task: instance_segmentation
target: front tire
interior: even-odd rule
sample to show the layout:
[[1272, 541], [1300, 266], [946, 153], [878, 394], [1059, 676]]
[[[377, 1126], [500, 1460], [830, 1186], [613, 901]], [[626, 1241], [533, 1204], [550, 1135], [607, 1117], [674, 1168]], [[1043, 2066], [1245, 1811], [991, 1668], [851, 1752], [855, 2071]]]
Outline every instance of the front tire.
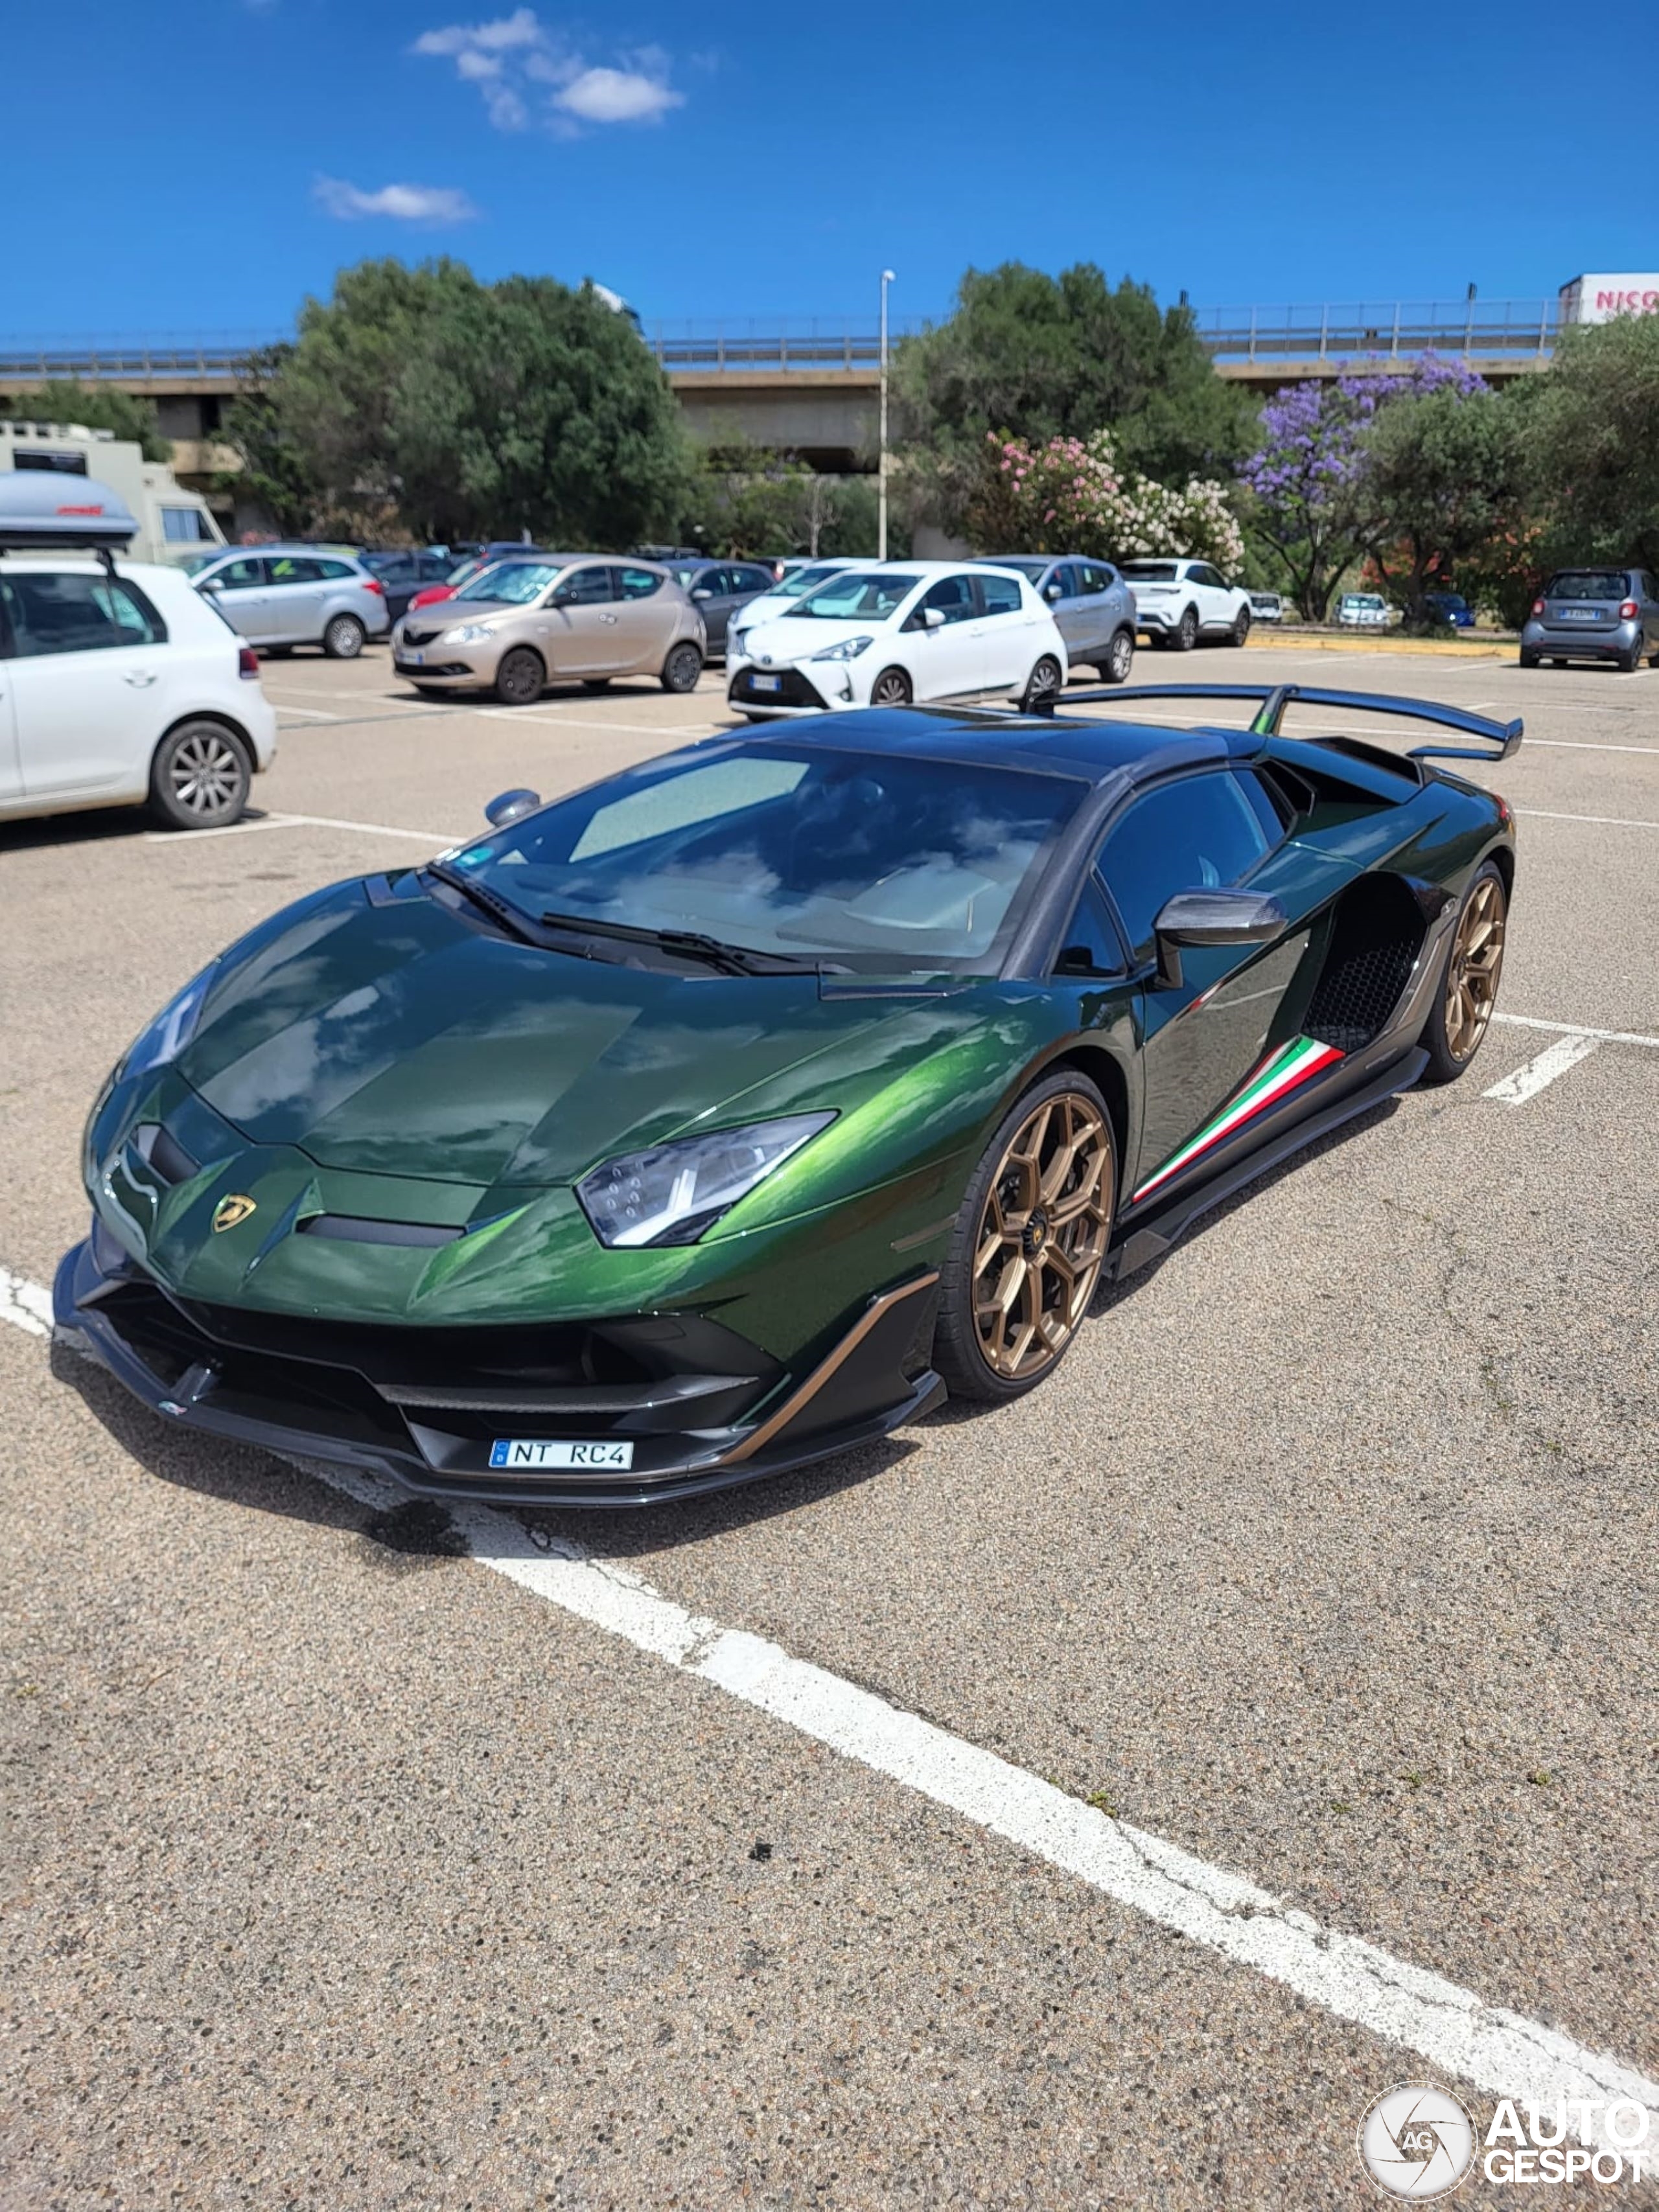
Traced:
[[1116, 1192], [1115, 1144], [1109, 1115], [1099, 1089], [1081, 1072], [1067, 1068], [1039, 1081], [1012, 1106], [991, 1139], [965, 1194], [942, 1273], [933, 1363], [953, 1395], [985, 1402], [1006, 1402], [1023, 1395], [1048, 1376], [1067, 1351], [1088, 1311], [1109, 1243]]
[[1114, 635], [1104, 660], [1097, 664], [1097, 672], [1104, 684], [1121, 684], [1127, 681], [1133, 668], [1134, 651], [1134, 637], [1127, 629], [1121, 629]]
[[154, 817], [165, 827], [184, 830], [225, 827], [241, 818], [251, 788], [252, 763], [243, 742], [222, 723], [200, 717], [180, 724], [163, 738], [153, 759], [149, 786], [149, 807]]
[[1230, 647], [1242, 648], [1246, 645], [1251, 626], [1252, 618], [1250, 610], [1245, 606], [1240, 610], [1228, 632], [1225, 641]]
[[325, 627], [321, 641], [324, 655], [331, 659], [351, 659], [358, 657], [363, 648], [366, 635], [365, 626], [351, 615], [341, 614], [331, 618]]
[[870, 703], [873, 706], [892, 707], [910, 705], [914, 697], [910, 678], [902, 668], [890, 667], [879, 673], [872, 684]]
[[672, 647], [665, 661], [660, 675], [662, 688], [672, 694], [684, 695], [695, 690], [702, 670], [702, 656], [697, 646], [690, 641], [681, 641]]
[[1044, 654], [1036, 664], [1020, 696], [1019, 707], [1022, 713], [1030, 714], [1035, 711], [1045, 702], [1052, 702], [1059, 696], [1064, 683], [1060, 663], [1051, 655]]
[[515, 646], [504, 654], [498, 666], [493, 689], [497, 700], [508, 706], [527, 706], [539, 698], [545, 686], [546, 671], [541, 658], [532, 648]]
[[1437, 1085], [1457, 1079], [1471, 1064], [1490, 1025], [1501, 977], [1507, 919], [1507, 899], [1503, 878], [1496, 864], [1488, 860], [1477, 873], [1463, 901], [1442, 973], [1434, 1006], [1419, 1042], [1430, 1058], [1422, 1081]]
[[1173, 637], [1174, 648], [1184, 653], [1193, 650], [1198, 641], [1200, 625], [1195, 608], [1189, 605], [1182, 613]]

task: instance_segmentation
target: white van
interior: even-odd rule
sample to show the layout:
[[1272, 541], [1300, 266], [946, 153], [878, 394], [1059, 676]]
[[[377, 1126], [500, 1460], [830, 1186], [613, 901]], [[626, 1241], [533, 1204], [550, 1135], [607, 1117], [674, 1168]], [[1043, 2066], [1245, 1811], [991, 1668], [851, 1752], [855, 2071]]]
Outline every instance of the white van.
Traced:
[[168, 465], [145, 460], [137, 441], [119, 440], [112, 433], [81, 425], [0, 417], [0, 471], [38, 471], [97, 478], [119, 494], [136, 525], [131, 557], [151, 562], [179, 563], [225, 543], [222, 532], [203, 496], [178, 484]]

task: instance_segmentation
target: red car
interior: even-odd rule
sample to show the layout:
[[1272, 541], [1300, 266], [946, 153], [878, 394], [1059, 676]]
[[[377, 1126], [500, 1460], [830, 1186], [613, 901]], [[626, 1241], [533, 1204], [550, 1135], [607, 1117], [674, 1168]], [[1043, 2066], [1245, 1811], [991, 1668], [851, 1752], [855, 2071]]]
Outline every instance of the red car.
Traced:
[[427, 586], [414, 595], [408, 605], [412, 609], [443, 601], [486, 568], [506, 558], [544, 559], [550, 557], [539, 548], [514, 541], [495, 541], [481, 548], [478, 553], [459, 563], [443, 583]]

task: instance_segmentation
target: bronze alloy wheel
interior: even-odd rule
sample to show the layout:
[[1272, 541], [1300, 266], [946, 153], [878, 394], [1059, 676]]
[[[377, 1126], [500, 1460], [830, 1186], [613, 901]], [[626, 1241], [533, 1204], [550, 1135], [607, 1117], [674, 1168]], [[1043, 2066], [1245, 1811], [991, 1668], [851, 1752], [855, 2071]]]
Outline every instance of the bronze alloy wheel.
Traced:
[[992, 1176], [977, 1231], [972, 1270], [972, 1311], [981, 1357], [1003, 1382], [1025, 1383], [1036, 1379], [1059, 1359], [1086, 1314], [1107, 1249], [1113, 1206], [1113, 1147], [1106, 1119], [1097, 1100], [1079, 1091], [1063, 1091], [1040, 1102], [1013, 1133]]
[[1496, 1003], [1504, 955], [1506, 918], [1503, 884], [1495, 874], [1487, 873], [1476, 883], [1461, 916], [1446, 976], [1443, 1022], [1449, 1054], [1461, 1065], [1469, 1061], [1483, 1039]]

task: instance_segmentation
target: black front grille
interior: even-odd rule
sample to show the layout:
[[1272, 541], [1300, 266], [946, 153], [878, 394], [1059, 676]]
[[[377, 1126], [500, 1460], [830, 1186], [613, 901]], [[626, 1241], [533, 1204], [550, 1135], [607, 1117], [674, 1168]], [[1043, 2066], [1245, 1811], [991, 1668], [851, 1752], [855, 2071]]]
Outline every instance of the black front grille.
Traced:
[[404, 632], [404, 643], [412, 647], [420, 647], [434, 641], [440, 634], [439, 629], [416, 629], [406, 624]]
[[[789, 668], [774, 671], [745, 667], [733, 681], [729, 696], [735, 703], [824, 708], [826, 702], [812, 684], [798, 669]], [[761, 678], [765, 680], [769, 688], [760, 689]]]

